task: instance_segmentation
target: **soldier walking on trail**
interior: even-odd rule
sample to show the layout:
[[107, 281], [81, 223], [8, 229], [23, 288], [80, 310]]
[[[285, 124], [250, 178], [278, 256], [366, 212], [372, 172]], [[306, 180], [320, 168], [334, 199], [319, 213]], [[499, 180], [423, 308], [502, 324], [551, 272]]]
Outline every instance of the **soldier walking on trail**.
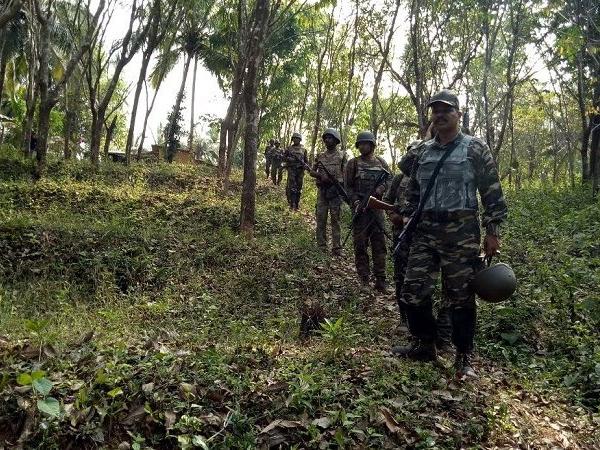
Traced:
[[284, 160], [286, 164], [287, 174], [286, 195], [290, 209], [298, 211], [303, 184], [304, 172], [304, 164], [308, 163], [307, 153], [305, 149], [301, 144], [302, 136], [296, 132], [292, 136], [292, 144], [284, 151]]
[[265, 148], [264, 154], [265, 158], [265, 169], [266, 177], [269, 178], [271, 168], [274, 145], [274, 139], [270, 139], [268, 144]]
[[[356, 270], [362, 285], [369, 286], [371, 271], [368, 250], [370, 245], [373, 262], [372, 272], [375, 278], [375, 289], [381, 292], [386, 292], [386, 246], [384, 230], [385, 225], [383, 212], [379, 210], [367, 209], [356, 217], [353, 229], [353, 235]], [[344, 179], [348, 196], [355, 207], [359, 207], [361, 200], [370, 195], [380, 199], [387, 188], [387, 181], [375, 188], [375, 184], [383, 169], [389, 173], [389, 167], [383, 158], [374, 155], [376, 143], [375, 137], [370, 131], [364, 131], [357, 135], [355, 146], [360, 151], [360, 156], [350, 160], [346, 166]]]
[[[499, 225], [508, 216], [496, 166], [488, 147], [483, 140], [458, 132], [461, 115], [457, 96], [449, 90], [443, 90], [433, 96], [428, 105], [431, 109], [433, 123], [437, 131], [436, 138], [421, 144], [412, 172], [406, 195], [407, 199], [403, 213], [405, 217], [410, 216], [422, 201], [423, 212], [412, 241], [401, 298], [406, 308], [409, 329], [415, 341], [407, 347], [395, 347], [391, 352], [416, 360], [436, 360], [436, 324], [432, 314], [432, 294], [438, 273], [442, 267], [447, 296], [451, 305], [452, 341], [456, 349], [455, 365], [457, 376], [474, 376], [470, 356], [473, 350], [476, 321], [476, 306], [474, 294], [470, 287], [478, 266], [481, 241], [477, 191], [483, 204], [482, 224], [485, 229], [484, 252], [489, 256], [496, 254], [499, 248]], [[436, 166], [442, 168], [435, 177]]]
[[282, 161], [283, 163], [283, 153], [280, 147], [280, 143], [279, 139], [274, 141], [274, 146], [271, 151], [271, 179], [274, 185], [279, 185], [281, 181], [283, 170]]
[[[398, 238], [404, 227], [403, 217], [400, 211], [404, 208], [406, 200], [406, 193], [413, 165], [417, 158], [420, 144], [431, 139], [432, 134], [431, 125], [423, 141], [414, 141], [408, 146], [407, 151], [398, 164], [400, 171], [392, 180], [390, 188], [383, 197], [383, 201], [396, 206], [396, 211], [386, 211], [388, 218], [392, 224], [394, 237], [393, 248], [398, 245]], [[452, 331], [449, 306], [445, 292], [442, 286], [441, 299], [438, 299], [436, 321], [437, 329], [436, 344], [438, 349], [449, 350], [451, 345], [451, 335]], [[395, 255], [394, 262], [395, 295], [398, 303], [402, 323], [407, 324], [406, 309], [401, 299], [401, 295], [410, 248], [406, 243], [399, 247], [399, 253]]]
[[332, 252], [335, 256], [340, 256], [342, 247], [341, 242], [340, 216], [342, 197], [339, 191], [323, 170], [322, 165], [338, 182], [343, 183], [344, 171], [347, 161], [346, 154], [336, 148], [341, 142], [341, 137], [337, 129], [329, 128], [324, 131], [322, 138], [326, 151], [317, 155], [311, 176], [315, 177], [318, 189], [316, 209], [316, 238], [318, 246], [322, 249], [327, 250], [327, 226], [328, 214], [331, 222]]

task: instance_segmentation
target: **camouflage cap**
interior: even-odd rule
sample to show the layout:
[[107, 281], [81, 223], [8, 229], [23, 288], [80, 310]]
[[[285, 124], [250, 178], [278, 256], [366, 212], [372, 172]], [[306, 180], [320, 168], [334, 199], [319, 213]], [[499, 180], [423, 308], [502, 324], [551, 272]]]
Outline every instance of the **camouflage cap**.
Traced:
[[442, 90], [433, 95], [427, 105], [429, 107], [438, 102], [444, 103], [448, 105], [452, 106], [457, 109], [459, 109], [459, 101], [457, 95], [453, 91], [446, 89], [442, 89]]

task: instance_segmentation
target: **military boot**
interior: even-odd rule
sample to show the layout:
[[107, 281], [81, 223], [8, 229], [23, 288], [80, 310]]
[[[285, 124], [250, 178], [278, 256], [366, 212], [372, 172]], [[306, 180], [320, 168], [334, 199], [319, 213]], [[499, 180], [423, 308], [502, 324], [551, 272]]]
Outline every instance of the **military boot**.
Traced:
[[403, 357], [417, 361], [433, 361], [437, 360], [437, 354], [435, 344], [433, 341], [415, 338], [412, 343], [406, 346], [396, 346], [391, 349], [392, 354], [399, 357]]
[[436, 319], [437, 332], [436, 345], [439, 351], [444, 352], [449, 352], [452, 348], [452, 322], [451, 318], [450, 309], [447, 307], [442, 306], [439, 310]]
[[388, 292], [385, 278], [381, 277], [377, 277], [374, 286], [375, 290], [381, 293], [382, 294], [387, 294]]
[[456, 373], [456, 378], [462, 379], [468, 377], [476, 377], [476, 373], [472, 367], [471, 361], [471, 357], [469, 353], [463, 353], [457, 352], [455, 361], [454, 366]]

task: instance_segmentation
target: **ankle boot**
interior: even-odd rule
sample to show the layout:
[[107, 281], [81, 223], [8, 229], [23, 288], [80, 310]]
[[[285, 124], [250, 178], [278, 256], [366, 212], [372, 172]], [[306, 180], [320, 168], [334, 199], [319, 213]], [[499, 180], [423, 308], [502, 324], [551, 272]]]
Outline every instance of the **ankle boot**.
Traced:
[[437, 358], [437, 354], [435, 345], [433, 341], [428, 341], [421, 339], [414, 339], [412, 343], [406, 346], [396, 346], [391, 349], [392, 354], [399, 357], [402, 357], [417, 361], [435, 361]]
[[455, 361], [454, 366], [456, 373], [457, 378], [473, 377], [477, 376], [473, 368], [472, 369], [471, 357], [469, 353], [463, 353], [457, 352]]

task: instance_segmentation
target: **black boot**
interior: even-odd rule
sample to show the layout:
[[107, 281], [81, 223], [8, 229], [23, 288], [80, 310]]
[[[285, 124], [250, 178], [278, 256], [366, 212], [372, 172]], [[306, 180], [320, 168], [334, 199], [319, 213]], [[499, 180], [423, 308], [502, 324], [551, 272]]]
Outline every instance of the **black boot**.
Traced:
[[403, 357], [417, 361], [435, 361], [437, 358], [437, 354], [435, 344], [433, 341], [428, 341], [420, 339], [414, 339], [412, 343], [406, 346], [396, 346], [391, 349], [392, 354], [396, 356]]
[[376, 291], [380, 292], [382, 294], [386, 294], [388, 293], [387, 289], [386, 280], [384, 277], [376, 277], [375, 284], [374, 286]]
[[451, 313], [452, 325], [452, 341], [456, 348], [457, 353], [461, 353], [468, 354], [472, 353], [474, 345], [474, 340], [476, 321], [476, 311], [474, 307], [462, 307], [460, 308], [453, 308]]
[[476, 373], [472, 367], [471, 359], [471, 355], [468, 353], [463, 353], [457, 352], [455, 361], [454, 366], [456, 373], [456, 377], [460, 379], [468, 377], [476, 377]]
[[419, 306], [409, 305], [405, 305], [405, 309], [407, 316], [408, 326], [411, 333], [415, 340], [411, 345], [404, 347], [394, 347], [391, 352], [396, 355], [422, 361], [433, 361], [437, 359], [437, 354], [435, 346], [436, 330], [436, 324], [432, 312], [431, 302], [428, 302], [424, 305]]
[[395, 284], [395, 294], [399, 309], [401, 324], [402, 325], [407, 325], [406, 305], [401, 301], [401, 294], [403, 283], [397, 281]]

